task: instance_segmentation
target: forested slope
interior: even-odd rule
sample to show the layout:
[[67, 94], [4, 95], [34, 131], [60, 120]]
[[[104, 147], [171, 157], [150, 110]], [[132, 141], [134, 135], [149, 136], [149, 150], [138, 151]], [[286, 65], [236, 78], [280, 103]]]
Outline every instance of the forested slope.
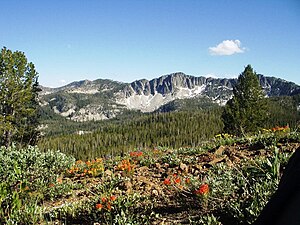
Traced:
[[[173, 111], [167, 112], [159, 112], [144, 114], [137, 112], [129, 112], [111, 120], [105, 121], [74, 122], [58, 116], [57, 119], [52, 120], [47, 129], [42, 132], [47, 132], [37, 145], [42, 149], [58, 149], [79, 159], [85, 159], [108, 155], [118, 155], [136, 148], [142, 147], [165, 146], [175, 148], [183, 146], [198, 146], [201, 142], [212, 138], [223, 131], [223, 123], [221, 119], [223, 108], [219, 106], [209, 107], [205, 109], [189, 103], [190, 100], [178, 100], [172, 106]], [[300, 120], [300, 115], [297, 106], [299, 106], [300, 98], [298, 94], [294, 96], [273, 97], [268, 99], [268, 119], [262, 124], [264, 128], [271, 128], [277, 126], [284, 126], [289, 125], [292, 129], [296, 129]], [[82, 130], [81, 134], [77, 133]]]

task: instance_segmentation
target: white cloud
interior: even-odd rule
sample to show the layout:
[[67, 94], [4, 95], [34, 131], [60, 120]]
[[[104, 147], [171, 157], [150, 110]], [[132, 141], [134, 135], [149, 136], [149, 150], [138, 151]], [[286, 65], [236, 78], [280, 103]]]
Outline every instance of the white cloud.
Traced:
[[66, 82], [66, 81], [62, 79], [63, 80], [58, 81], [61, 83], [59, 84], [65, 84]]
[[215, 47], [209, 47], [210, 54], [213, 55], [232, 55], [238, 53], [243, 53], [245, 50], [246, 49], [241, 47], [241, 42], [238, 40], [224, 40]]

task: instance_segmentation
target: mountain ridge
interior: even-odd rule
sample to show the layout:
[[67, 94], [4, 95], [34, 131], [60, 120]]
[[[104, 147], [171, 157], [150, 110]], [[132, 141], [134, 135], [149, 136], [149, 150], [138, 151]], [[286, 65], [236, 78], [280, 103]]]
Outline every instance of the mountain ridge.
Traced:
[[[232, 90], [237, 81], [237, 78], [214, 78], [208, 77], [187, 75], [181, 72], [161, 76], [150, 80], [142, 79], [127, 83], [105, 79], [99, 79], [92, 81], [88, 80], [76, 81], [61, 87], [53, 88], [41, 87], [42, 91], [40, 95], [41, 104], [44, 108], [47, 106], [56, 113], [68, 118], [76, 121], [95, 120], [109, 119], [123, 113], [124, 110], [138, 110], [142, 112], [152, 112], [157, 110], [164, 105], [178, 99], [204, 98], [223, 106], [232, 96]], [[265, 92], [266, 96], [273, 96], [294, 95], [300, 93], [300, 86], [292, 82], [289, 82], [279, 78], [265, 76], [258, 74], [259, 81]]]

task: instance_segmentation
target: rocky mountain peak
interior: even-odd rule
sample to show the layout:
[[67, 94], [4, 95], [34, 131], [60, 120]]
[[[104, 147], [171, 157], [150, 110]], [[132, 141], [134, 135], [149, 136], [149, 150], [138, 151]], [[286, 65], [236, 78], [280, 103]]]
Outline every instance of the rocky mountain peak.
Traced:
[[[178, 99], [204, 98], [209, 101], [223, 105], [232, 97], [232, 90], [238, 79], [195, 77], [181, 72], [177, 72], [149, 80], [145, 79], [137, 80], [131, 83], [125, 83], [109, 80], [100, 79], [93, 81], [85, 80], [71, 83], [62, 87], [53, 89], [42, 87], [41, 101], [43, 106], [49, 106], [55, 112], [74, 120], [99, 119], [111, 118], [121, 113], [125, 110], [140, 110], [143, 112], [151, 112], [168, 103]], [[257, 75], [267, 96], [273, 96], [300, 94], [300, 86], [275, 77], [266, 77], [262, 75]]]

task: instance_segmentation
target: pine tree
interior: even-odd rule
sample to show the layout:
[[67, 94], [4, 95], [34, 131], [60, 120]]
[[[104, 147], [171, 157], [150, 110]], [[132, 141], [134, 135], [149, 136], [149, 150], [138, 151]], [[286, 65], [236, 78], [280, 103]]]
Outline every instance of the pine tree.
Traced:
[[28, 63], [25, 54], [19, 51], [12, 52], [12, 51], [4, 47], [0, 53], [0, 139], [0, 145], [8, 146], [13, 142], [17, 142], [21, 144], [34, 144], [38, 135], [37, 127], [38, 125], [37, 116], [38, 100], [37, 102], [39, 88], [38, 87], [38, 77], [33, 63]]
[[264, 126], [264, 122], [266, 118], [267, 112], [267, 105], [262, 88], [260, 85], [258, 77], [249, 64], [243, 72], [239, 75], [237, 83], [233, 90], [233, 98], [227, 102], [222, 117], [224, 122], [225, 128], [225, 132], [232, 133], [238, 135], [243, 134], [247, 132], [256, 132], [259, 128]]

